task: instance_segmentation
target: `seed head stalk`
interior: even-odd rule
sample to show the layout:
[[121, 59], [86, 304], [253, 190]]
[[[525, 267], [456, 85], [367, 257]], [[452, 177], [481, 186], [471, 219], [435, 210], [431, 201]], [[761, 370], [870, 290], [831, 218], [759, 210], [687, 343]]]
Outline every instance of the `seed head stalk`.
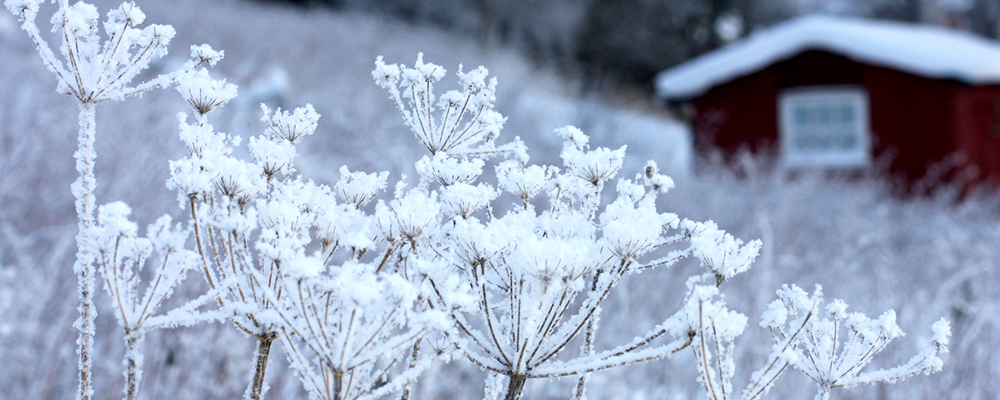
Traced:
[[94, 257], [89, 248], [94, 224], [96, 180], [94, 170], [96, 154], [94, 150], [96, 117], [95, 104], [83, 101], [80, 105], [79, 120], [78, 149], [74, 155], [79, 176], [72, 186], [72, 191], [75, 197], [75, 207], [78, 219], [77, 252], [74, 270], [78, 278], [79, 306], [80, 317], [74, 325], [79, 331], [79, 338], [77, 342], [77, 353], [79, 357], [79, 389], [77, 399], [82, 400], [90, 400], [93, 395], [92, 378], [92, 353], [94, 341], [96, 311], [93, 298], [95, 283]]

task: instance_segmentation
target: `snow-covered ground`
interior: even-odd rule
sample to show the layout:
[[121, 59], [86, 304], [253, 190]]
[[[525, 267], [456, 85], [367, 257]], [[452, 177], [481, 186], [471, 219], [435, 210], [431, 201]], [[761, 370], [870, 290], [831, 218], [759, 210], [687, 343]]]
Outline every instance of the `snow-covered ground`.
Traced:
[[[897, 365], [930, 337], [929, 325], [942, 315], [954, 321], [955, 339], [944, 372], [891, 386], [864, 387], [833, 394], [839, 398], [934, 399], [1000, 397], [998, 351], [1000, 236], [996, 197], [975, 197], [957, 205], [946, 197], [901, 201], [887, 194], [878, 178], [831, 182], [815, 176], [788, 177], [764, 171], [756, 160], [748, 160], [743, 175], [710, 165], [694, 175], [684, 128], [675, 122], [575, 98], [562, 82], [508, 50], [483, 51], [472, 41], [434, 30], [366, 16], [308, 13], [235, 1], [178, 0], [141, 2], [149, 22], [175, 25], [174, 54], [156, 68], [165, 70], [184, 59], [187, 45], [207, 42], [228, 56], [214, 72], [241, 86], [242, 97], [223, 109], [216, 128], [248, 136], [260, 131], [258, 102], [289, 108], [311, 102], [322, 116], [318, 132], [306, 141], [300, 169], [307, 177], [330, 183], [342, 164], [367, 171], [390, 170], [394, 180], [422, 154], [384, 92], [372, 84], [370, 72], [377, 54], [392, 62], [412, 63], [417, 52], [446, 67], [486, 65], [499, 78], [498, 109], [510, 118], [499, 143], [520, 135], [528, 144], [534, 161], [552, 163], [559, 145], [550, 130], [566, 124], [576, 124], [592, 136], [594, 145], [628, 144], [631, 164], [624, 167], [629, 176], [649, 157], [678, 177], [678, 188], [662, 199], [662, 208], [698, 220], [712, 219], [739, 238], [764, 240], [763, 252], [753, 270], [724, 288], [729, 306], [750, 316], [752, 327], [780, 284], [823, 285], [827, 298], [846, 298], [855, 310], [875, 315], [894, 307], [909, 341], [890, 347], [874, 365]], [[0, 333], [0, 387], [8, 398], [71, 398], [75, 387], [75, 278], [70, 270], [75, 226], [69, 184], [75, 177], [72, 160], [76, 127], [76, 105], [69, 97], [54, 94], [54, 82], [11, 16], [0, 15]], [[142, 223], [163, 212], [177, 212], [175, 196], [164, 187], [168, 160], [182, 156], [174, 114], [188, 109], [174, 90], [98, 107], [98, 203], [122, 199], [133, 205]], [[240, 397], [248, 379], [253, 343], [226, 324], [152, 333], [146, 342], [147, 357], [143, 391], [148, 398], [200, 399]], [[631, 276], [606, 308], [599, 343], [621, 343], [678, 307], [684, 291], [683, 281], [698, 265], [679, 265], [670, 270]], [[703, 397], [689, 353], [674, 358], [593, 374], [590, 398], [631, 399], [683, 399]], [[483, 373], [461, 361], [435, 367], [421, 380], [417, 395], [422, 399], [477, 398], [482, 394]], [[99, 400], [120, 397], [121, 347], [110, 311], [98, 316], [96, 388]], [[758, 329], [749, 329], [736, 356], [739, 370], [756, 369], [770, 351], [770, 339]], [[271, 398], [304, 398], [297, 380], [277, 356], [269, 375]], [[809, 398], [813, 385], [800, 375], [788, 374], [776, 385], [771, 398]], [[529, 382], [526, 398], [566, 398], [574, 381]], [[100, 311], [108, 304], [102, 294], [97, 300]], [[115, 3], [100, 1], [102, 11]], [[749, 378], [737, 375], [737, 387]]]

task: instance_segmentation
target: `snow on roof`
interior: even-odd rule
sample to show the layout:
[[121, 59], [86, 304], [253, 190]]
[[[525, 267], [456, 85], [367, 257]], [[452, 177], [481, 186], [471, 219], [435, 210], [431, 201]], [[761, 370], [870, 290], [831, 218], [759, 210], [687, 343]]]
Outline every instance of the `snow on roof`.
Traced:
[[797, 18], [756, 33], [746, 38], [657, 74], [655, 82], [657, 93], [663, 99], [685, 99], [697, 96], [717, 85], [762, 69], [776, 62], [796, 55], [807, 50], [823, 50], [842, 55], [860, 62], [897, 69], [924, 77], [954, 79], [971, 84], [989, 84], [1000, 83], [1000, 44], [965, 33], [932, 26], [828, 16], [813, 15]]

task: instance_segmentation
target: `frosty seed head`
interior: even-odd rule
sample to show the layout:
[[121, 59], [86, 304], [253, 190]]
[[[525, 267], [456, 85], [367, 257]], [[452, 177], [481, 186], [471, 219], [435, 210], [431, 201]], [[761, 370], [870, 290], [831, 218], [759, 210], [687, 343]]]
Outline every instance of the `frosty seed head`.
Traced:
[[5, 0], [5, 6], [13, 15], [18, 16], [21, 21], [28, 20], [33, 20], [36, 18], [39, 7], [39, 0]]
[[932, 339], [939, 347], [943, 348], [943, 352], [948, 352], [946, 346], [948, 345], [952, 334], [950, 322], [943, 317], [932, 325], [933, 338]]
[[261, 136], [254, 136], [249, 139], [247, 147], [252, 157], [257, 164], [261, 166], [265, 175], [269, 177], [273, 177], [280, 172], [287, 174], [293, 170], [294, 159], [297, 155], [295, 147], [292, 143], [284, 140], [278, 141], [273, 141]]
[[466, 183], [458, 183], [441, 189], [440, 201], [443, 209], [447, 215], [456, 216], [463, 218], [467, 218], [479, 210], [487, 206], [491, 201], [497, 197], [498, 193], [492, 186], [482, 183], [474, 186]]
[[504, 161], [497, 165], [496, 172], [498, 183], [501, 189], [526, 202], [535, 196], [547, 185], [546, 172], [543, 167], [535, 165], [524, 167], [518, 162], [514, 161]]
[[291, 114], [287, 111], [282, 111], [280, 107], [273, 112], [266, 105], [262, 103], [260, 108], [264, 111], [261, 120], [268, 126], [264, 134], [272, 140], [284, 140], [296, 145], [303, 137], [313, 134], [318, 126], [318, 120], [320, 116], [310, 103], [303, 107], [297, 107]]
[[181, 75], [178, 79], [177, 90], [200, 115], [204, 115], [216, 108], [218, 108], [237, 96], [237, 86], [230, 83], [226, 83], [226, 80], [216, 80], [211, 78], [207, 70], [203, 68], [196, 72], [192, 71]]
[[371, 173], [371, 174], [360, 171], [351, 172], [346, 165], [339, 168], [340, 177], [334, 187], [335, 192], [341, 200], [354, 205], [357, 208], [361, 208], [370, 202], [378, 193], [386, 188], [388, 176], [388, 172]]
[[94, 5], [82, 2], [78, 2], [64, 9], [62, 8], [53, 15], [50, 22], [52, 23], [54, 32], [60, 25], [70, 36], [89, 40], [95, 40], [98, 33], [98, 22], [100, 15], [97, 9]]
[[464, 160], [448, 156], [443, 153], [437, 153], [432, 157], [424, 156], [415, 164], [415, 168], [422, 177], [446, 187], [458, 183], [472, 184], [481, 174], [484, 163], [483, 159], [478, 159]]
[[384, 88], [388, 88], [389, 86], [393, 86], [399, 81], [401, 73], [398, 65], [394, 64], [384, 64], [382, 56], [378, 56], [375, 62], [376, 67], [372, 72], [373, 78], [378, 86]]
[[208, 64], [211, 66], [215, 66], [217, 62], [223, 59], [225, 54], [224, 50], [216, 51], [212, 49], [212, 47], [207, 44], [200, 45], [192, 45], [190, 48], [190, 56], [192, 59], [197, 61], [197, 64]]

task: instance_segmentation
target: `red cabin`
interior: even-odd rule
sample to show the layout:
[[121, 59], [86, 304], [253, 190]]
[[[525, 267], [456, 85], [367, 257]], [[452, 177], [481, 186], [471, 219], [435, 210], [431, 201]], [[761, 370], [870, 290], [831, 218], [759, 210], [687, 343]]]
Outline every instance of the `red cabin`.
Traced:
[[774, 152], [782, 169], [817, 169], [852, 170], [865, 169], [875, 160], [888, 156], [890, 172], [911, 182], [923, 177], [933, 178], [935, 165], [963, 173], [962, 177], [976, 181], [1000, 179], [1000, 44], [967, 34], [935, 27], [878, 21], [809, 15], [781, 24], [660, 73], [656, 81], [658, 96], [673, 104], [688, 104], [697, 154], [704, 155], [714, 147], [730, 154], [739, 149]]

